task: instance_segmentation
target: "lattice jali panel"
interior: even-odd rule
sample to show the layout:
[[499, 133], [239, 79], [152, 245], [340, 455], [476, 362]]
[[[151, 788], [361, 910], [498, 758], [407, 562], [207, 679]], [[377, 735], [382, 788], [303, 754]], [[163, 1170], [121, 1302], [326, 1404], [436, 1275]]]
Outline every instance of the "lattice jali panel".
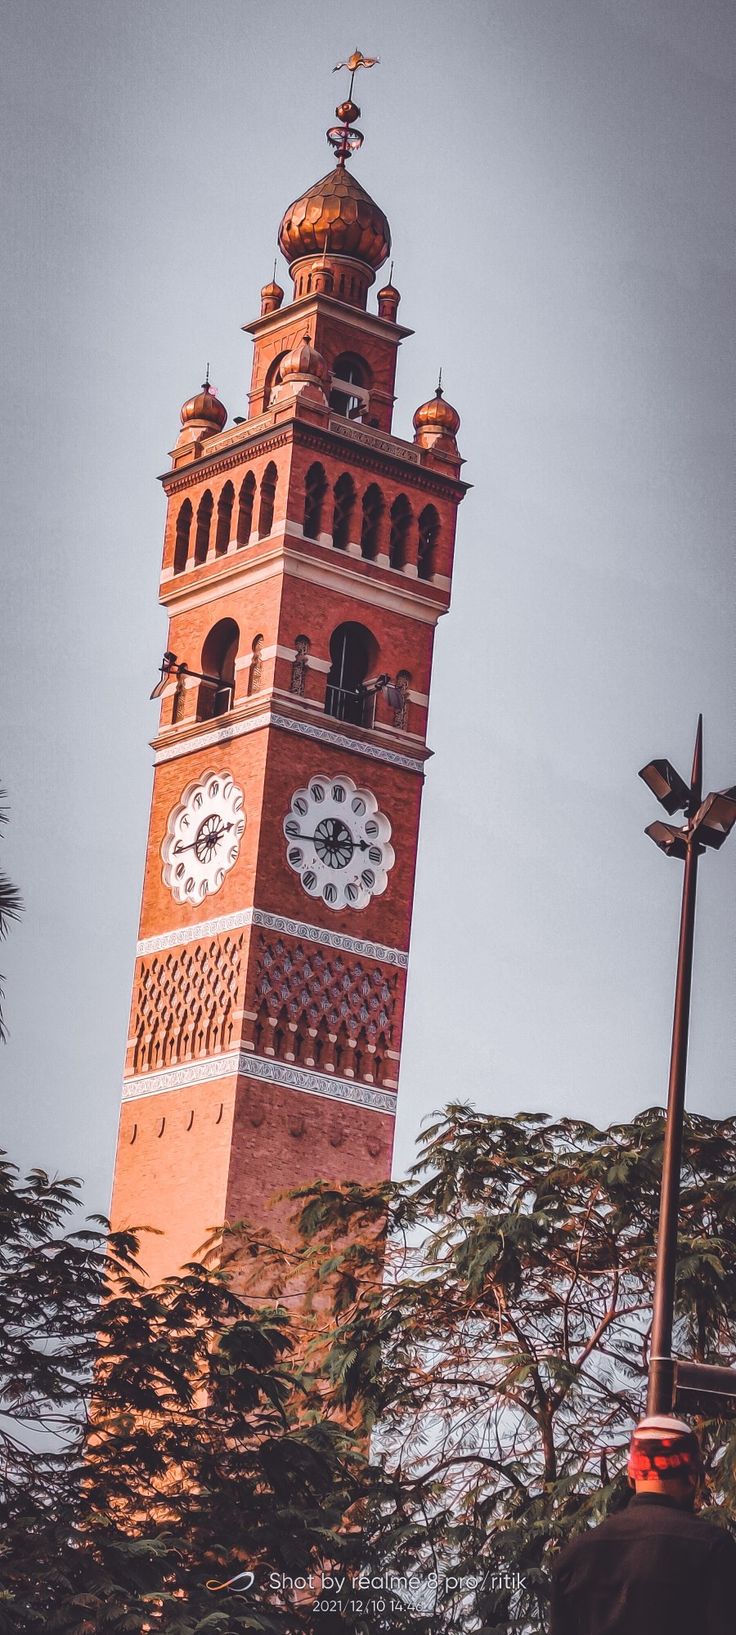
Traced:
[[301, 943], [287, 944], [280, 938], [270, 941], [260, 933], [258, 943], [257, 997], [270, 1016], [315, 1029], [326, 1023], [332, 1032], [342, 1028], [352, 1039], [362, 1035], [373, 1046], [380, 1039], [390, 1048], [398, 977], [395, 973], [388, 974], [371, 961], [349, 961], [338, 951], [323, 951], [313, 946], [304, 947]]
[[133, 1024], [133, 1072], [142, 1073], [226, 1050], [232, 1041], [243, 944], [242, 935], [200, 943], [158, 955], [140, 964]]

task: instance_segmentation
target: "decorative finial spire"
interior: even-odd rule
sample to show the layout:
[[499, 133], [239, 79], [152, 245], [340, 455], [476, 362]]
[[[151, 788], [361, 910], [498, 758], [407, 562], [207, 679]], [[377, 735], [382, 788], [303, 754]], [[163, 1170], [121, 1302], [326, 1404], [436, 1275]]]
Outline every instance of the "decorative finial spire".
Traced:
[[443, 397], [442, 378], [442, 367], [440, 366], [438, 374], [438, 381], [435, 395], [439, 398]]
[[360, 116], [360, 109], [352, 100], [355, 73], [362, 68], [372, 68], [381, 59], [365, 57], [358, 47], [346, 60], [335, 65], [333, 73], [346, 68], [350, 73], [350, 83], [347, 99], [336, 106], [336, 115], [341, 124], [327, 130], [327, 140], [336, 152], [338, 166], [343, 167], [348, 157], [362, 145], [363, 135], [355, 126], [355, 122]]
[[205, 381], [203, 384], [203, 390], [209, 390], [210, 383], [209, 376], [210, 365], [209, 360], [206, 365], [206, 374]]
[[352, 95], [355, 75], [360, 68], [370, 68], [380, 63], [380, 58], [366, 58], [357, 46], [355, 50], [344, 62], [338, 63], [333, 70], [333, 73], [345, 68], [350, 72], [351, 76], [348, 94], [348, 99], [352, 99]]

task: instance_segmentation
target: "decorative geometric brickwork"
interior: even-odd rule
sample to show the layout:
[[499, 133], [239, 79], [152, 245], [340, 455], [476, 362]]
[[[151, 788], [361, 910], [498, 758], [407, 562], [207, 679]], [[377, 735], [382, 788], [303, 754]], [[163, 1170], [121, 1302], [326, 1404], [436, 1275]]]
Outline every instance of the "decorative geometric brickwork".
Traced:
[[259, 933], [256, 993], [259, 1010], [256, 1025], [256, 1047], [282, 1059], [300, 1062], [380, 1083], [387, 1051], [391, 1048], [398, 976], [368, 961], [349, 961], [341, 952], [271, 938]]
[[258, 939], [259, 950], [257, 988], [259, 998], [264, 998], [270, 1014], [278, 1015], [284, 1006], [290, 1021], [305, 1020], [315, 1028], [324, 1017], [334, 1029], [344, 1022], [354, 1037], [362, 1027], [373, 1040], [381, 1031], [390, 1037], [395, 997], [396, 977], [368, 963], [346, 961], [340, 952], [323, 952], [319, 947], [287, 944], [281, 939], [269, 940], [261, 933]]
[[193, 945], [156, 956], [140, 965], [133, 1028], [133, 1070], [136, 1075], [228, 1049], [233, 1037], [233, 1012], [236, 1004], [243, 940], [241, 935]]

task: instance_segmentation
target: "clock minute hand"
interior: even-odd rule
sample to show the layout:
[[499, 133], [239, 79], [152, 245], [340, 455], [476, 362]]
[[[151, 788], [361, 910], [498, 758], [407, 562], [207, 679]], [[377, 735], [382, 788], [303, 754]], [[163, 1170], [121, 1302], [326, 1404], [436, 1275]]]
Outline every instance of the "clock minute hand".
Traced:
[[[353, 851], [359, 848], [365, 851], [368, 847], [368, 843], [363, 839], [355, 840], [353, 837], [346, 834], [344, 837], [340, 836], [340, 844], [350, 845]], [[325, 837], [316, 835], [308, 836], [304, 835], [299, 832], [288, 837], [291, 839], [298, 839], [307, 842], [317, 843], [318, 838], [321, 842]]]
[[[308, 842], [316, 843], [318, 839], [322, 841], [324, 836], [313, 835], [309, 836], [304, 835], [300, 832], [297, 832], [288, 838], [299, 839]], [[354, 847], [356, 843], [349, 836], [349, 844]]]

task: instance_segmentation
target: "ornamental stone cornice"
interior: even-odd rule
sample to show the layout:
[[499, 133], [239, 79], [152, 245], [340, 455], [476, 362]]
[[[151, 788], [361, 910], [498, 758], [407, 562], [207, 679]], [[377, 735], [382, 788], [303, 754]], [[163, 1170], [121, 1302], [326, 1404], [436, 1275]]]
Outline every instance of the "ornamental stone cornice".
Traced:
[[[291, 443], [323, 452], [345, 454], [347, 447], [351, 464], [394, 481], [400, 472], [402, 484], [445, 499], [450, 496], [459, 502], [471, 486], [458, 477], [435, 470], [410, 456], [368, 443], [364, 444], [338, 430], [320, 427], [295, 417], [275, 430], [248, 435], [228, 449], [202, 456], [190, 465], [160, 474], [159, 479], [167, 495], [172, 496], [197, 486], [204, 480], [227, 472], [248, 463], [251, 457], [268, 454]], [[390, 434], [381, 433], [381, 437], [390, 442]]]
[[[269, 709], [255, 714], [220, 718], [225, 724], [213, 728], [211, 722], [183, 724], [176, 729], [176, 735], [163, 734], [152, 741], [156, 766], [200, 750], [216, 748], [255, 731], [272, 728], [292, 733], [347, 754], [354, 754], [423, 777], [425, 764], [432, 754], [431, 750], [417, 746], [417, 753], [411, 756], [392, 748], [381, 740], [372, 729], [353, 728], [351, 732], [335, 730], [339, 724], [332, 717], [322, 716], [322, 722], [333, 721], [331, 727]], [[363, 731], [366, 737], [355, 737]]]
[[246, 436], [232, 448], [201, 458], [185, 468], [161, 473], [158, 479], [169, 496], [195, 486], [208, 476], [223, 473], [244, 463], [244, 453], [268, 453], [289, 443], [292, 439], [293, 422], [275, 431]]

